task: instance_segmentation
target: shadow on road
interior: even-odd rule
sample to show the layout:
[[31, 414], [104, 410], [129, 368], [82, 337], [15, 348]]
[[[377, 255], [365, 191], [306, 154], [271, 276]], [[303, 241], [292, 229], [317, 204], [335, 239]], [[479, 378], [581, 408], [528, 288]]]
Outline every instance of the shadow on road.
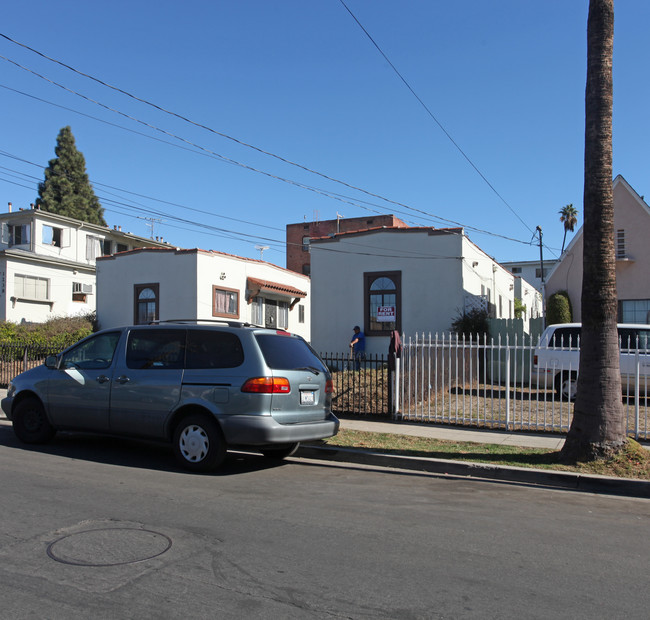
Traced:
[[[170, 445], [142, 440], [85, 433], [59, 432], [50, 443], [41, 445], [29, 445], [21, 443], [15, 436], [10, 423], [0, 424], [0, 445], [26, 454], [33, 453], [44, 454], [63, 458], [138, 469], [169, 472], [188, 475], [205, 475], [187, 471], [176, 464]], [[283, 462], [265, 457], [255, 452], [229, 451], [226, 459], [223, 464], [217, 471], [207, 475], [220, 476], [236, 475], [254, 472], [282, 466]]]

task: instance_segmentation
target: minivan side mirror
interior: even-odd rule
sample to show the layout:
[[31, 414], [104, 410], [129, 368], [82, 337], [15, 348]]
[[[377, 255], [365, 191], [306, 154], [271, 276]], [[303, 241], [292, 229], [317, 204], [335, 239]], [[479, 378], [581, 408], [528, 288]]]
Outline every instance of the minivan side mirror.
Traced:
[[56, 369], [58, 366], [58, 360], [57, 356], [47, 356], [45, 360], [45, 365], [47, 368]]

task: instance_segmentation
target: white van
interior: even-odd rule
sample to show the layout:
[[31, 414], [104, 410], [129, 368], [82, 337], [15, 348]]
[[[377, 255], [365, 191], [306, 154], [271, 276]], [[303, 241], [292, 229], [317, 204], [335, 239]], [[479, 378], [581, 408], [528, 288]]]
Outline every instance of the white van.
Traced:
[[[531, 383], [533, 387], [553, 387], [561, 399], [570, 400], [575, 399], [579, 362], [581, 323], [576, 323], [549, 325], [541, 335], [539, 344], [534, 353]], [[638, 324], [619, 324], [620, 369], [624, 394], [637, 394], [637, 367], [638, 369], [638, 393], [647, 394], [650, 381], [650, 325]]]

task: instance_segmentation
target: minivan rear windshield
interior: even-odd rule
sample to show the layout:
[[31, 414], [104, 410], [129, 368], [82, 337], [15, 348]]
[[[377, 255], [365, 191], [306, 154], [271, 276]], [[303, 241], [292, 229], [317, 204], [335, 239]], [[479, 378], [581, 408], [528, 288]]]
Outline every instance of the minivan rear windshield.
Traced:
[[327, 369], [313, 349], [303, 340], [297, 337], [274, 334], [256, 334], [255, 336], [259, 344], [267, 365], [272, 369], [285, 370], [291, 370], [301, 368], [308, 368], [327, 373]]

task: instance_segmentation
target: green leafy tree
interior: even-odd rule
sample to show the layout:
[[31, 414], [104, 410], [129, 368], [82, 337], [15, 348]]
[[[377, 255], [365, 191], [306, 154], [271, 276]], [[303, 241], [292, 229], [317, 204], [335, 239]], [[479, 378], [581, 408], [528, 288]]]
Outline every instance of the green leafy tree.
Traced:
[[559, 211], [560, 219], [564, 226], [564, 233], [561, 253], [563, 253], [567, 234], [567, 232], [573, 232], [577, 223], [577, 217], [578, 211], [572, 204], [568, 204]]
[[42, 210], [70, 217], [93, 224], [106, 225], [103, 215], [104, 210], [95, 194], [86, 172], [86, 166], [83, 154], [77, 150], [74, 137], [69, 126], [61, 129], [57, 137], [57, 143], [55, 150], [56, 157], [50, 160], [48, 166], [45, 170], [45, 180], [38, 185], [39, 196], [36, 201], [37, 206]]
[[612, 173], [612, 123], [613, 89], [612, 63], [614, 30], [614, 13], [613, 0], [590, 0], [587, 29], [588, 48], [587, 57], [587, 80], [585, 104], [584, 237], [582, 297], [582, 324], [579, 372], [573, 418], [561, 455], [566, 462], [589, 461], [608, 458], [622, 451], [626, 445], [626, 428], [622, 398], [617, 327], [617, 303], [614, 238], [614, 219]]
[[527, 307], [520, 298], [515, 297], [514, 302], [514, 312], [515, 318], [520, 319], [525, 315], [527, 311]]

